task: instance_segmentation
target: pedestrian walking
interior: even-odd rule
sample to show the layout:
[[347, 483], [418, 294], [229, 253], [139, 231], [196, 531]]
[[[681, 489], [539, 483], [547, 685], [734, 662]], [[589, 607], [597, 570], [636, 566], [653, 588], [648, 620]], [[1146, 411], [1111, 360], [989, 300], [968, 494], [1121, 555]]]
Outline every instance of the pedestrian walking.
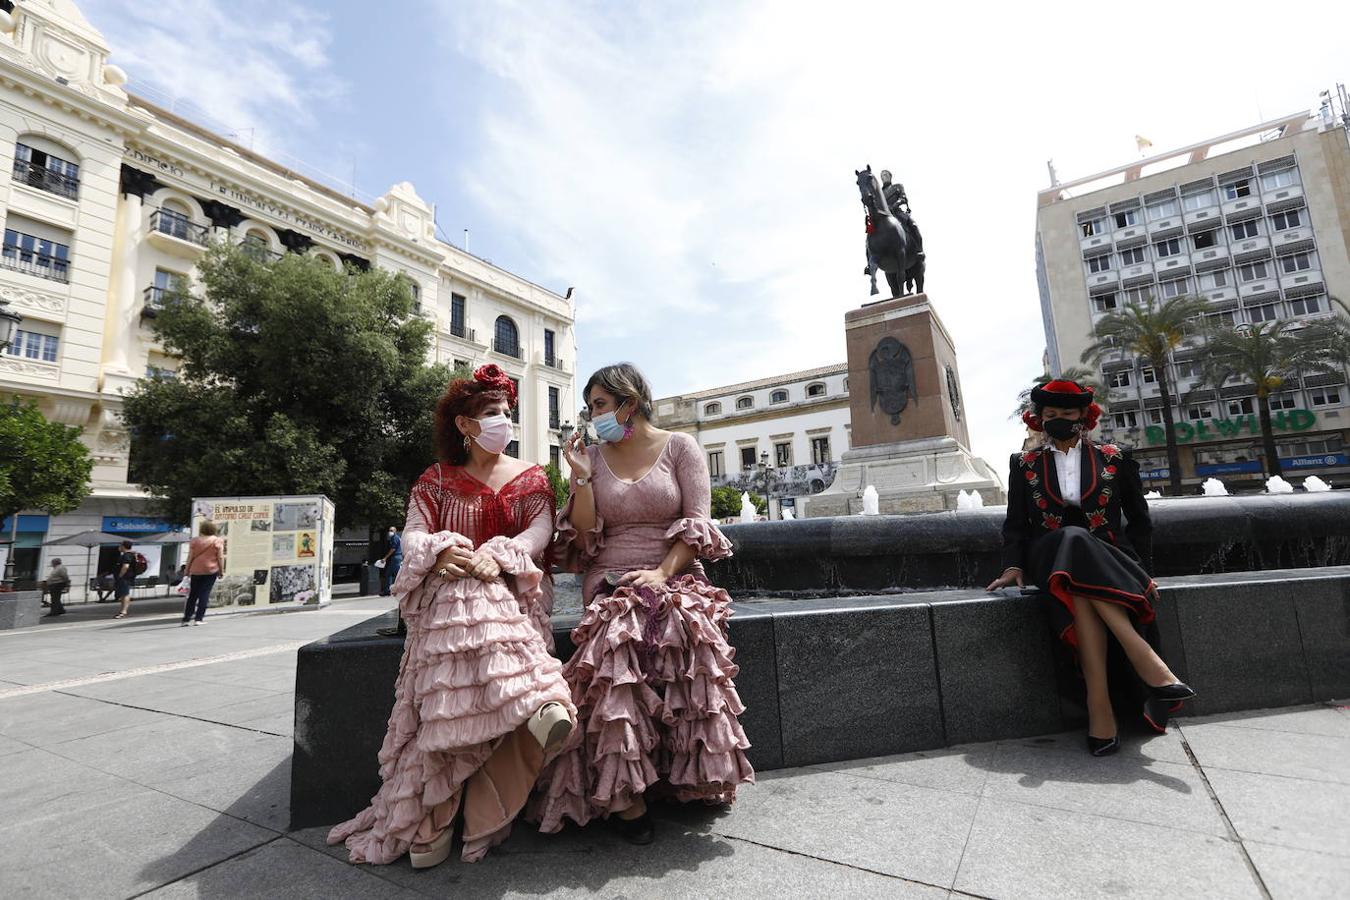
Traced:
[[390, 596], [392, 586], [396, 580], [403, 561], [402, 539], [396, 526], [390, 526], [388, 533], [388, 551], [382, 559], [384, 563], [381, 596]]
[[120, 612], [113, 618], [120, 619], [128, 617], [132, 591], [136, 574], [137, 561], [136, 554], [132, 552], [132, 542], [128, 540], [123, 540], [120, 545], [118, 559], [114, 566], [115, 598], [121, 605]]
[[51, 562], [51, 570], [42, 584], [43, 590], [50, 596], [50, 611], [44, 618], [56, 617], [65, 614], [61, 598], [63, 593], [70, 589], [70, 577], [60, 558], [54, 558]]
[[210, 594], [223, 567], [224, 539], [218, 536], [217, 526], [212, 521], [203, 521], [199, 528], [199, 536], [190, 540], [186, 570], [190, 583], [181, 626], [198, 625], [202, 623], [209, 601]]

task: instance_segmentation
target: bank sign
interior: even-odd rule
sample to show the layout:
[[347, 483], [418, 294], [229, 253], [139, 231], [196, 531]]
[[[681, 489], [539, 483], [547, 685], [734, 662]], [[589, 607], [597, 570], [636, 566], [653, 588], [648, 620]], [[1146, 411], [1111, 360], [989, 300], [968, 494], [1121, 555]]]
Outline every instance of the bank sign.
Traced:
[[[1281, 458], [1281, 466], [1286, 472], [1302, 470], [1340, 467], [1350, 465], [1350, 455], [1343, 453], [1327, 453], [1327, 454]], [[1260, 459], [1210, 464], [1200, 464], [1195, 467], [1197, 476], [1214, 476], [1240, 474], [1259, 474], [1265, 470]], [[1170, 469], [1166, 466], [1140, 470], [1141, 480], [1166, 480], [1170, 474]]]
[[[1257, 437], [1261, 435], [1258, 415], [1253, 414], [1229, 419], [1185, 421], [1179, 421], [1172, 424], [1177, 443], [1188, 443], [1238, 437], [1245, 433]], [[1311, 429], [1317, 424], [1316, 414], [1305, 409], [1295, 409], [1272, 414], [1272, 429], [1277, 432], [1299, 432]], [[1165, 444], [1166, 434], [1162, 426], [1150, 425], [1145, 428], [1145, 439], [1151, 445]]]

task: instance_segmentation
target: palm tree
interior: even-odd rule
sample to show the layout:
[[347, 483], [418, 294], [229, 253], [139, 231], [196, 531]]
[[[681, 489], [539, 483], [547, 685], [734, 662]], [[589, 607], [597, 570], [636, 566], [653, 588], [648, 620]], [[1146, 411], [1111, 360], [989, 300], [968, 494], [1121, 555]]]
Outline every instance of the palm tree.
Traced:
[[1033, 385], [1021, 391], [1018, 397], [1018, 405], [1009, 418], [1020, 418], [1025, 412], [1033, 409], [1031, 395], [1034, 388], [1039, 387], [1053, 380], [1067, 380], [1075, 382], [1092, 391], [1099, 405], [1106, 407], [1107, 390], [1098, 378], [1097, 373], [1093, 370], [1081, 367], [1069, 367], [1057, 376], [1042, 374], [1035, 379]]
[[1093, 343], [1082, 353], [1082, 360], [1099, 366], [1106, 355], [1118, 352], [1146, 360], [1154, 372], [1160, 392], [1169, 472], [1169, 488], [1174, 495], [1180, 495], [1182, 488], [1178, 447], [1174, 431], [1173, 400], [1167, 365], [1170, 355], [1196, 327], [1194, 321], [1208, 309], [1208, 301], [1201, 297], [1182, 295], [1160, 301], [1150, 294], [1144, 303], [1129, 302], [1121, 309], [1103, 316], [1096, 324], [1092, 333]]
[[1207, 330], [1207, 341], [1202, 366], [1204, 381], [1218, 390], [1229, 380], [1255, 385], [1259, 422], [1268, 476], [1283, 476], [1273, 432], [1269, 398], [1290, 380], [1296, 380], [1301, 371], [1334, 371], [1337, 367], [1330, 348], [1319, 332], [1299, 322], [1275, 320]]

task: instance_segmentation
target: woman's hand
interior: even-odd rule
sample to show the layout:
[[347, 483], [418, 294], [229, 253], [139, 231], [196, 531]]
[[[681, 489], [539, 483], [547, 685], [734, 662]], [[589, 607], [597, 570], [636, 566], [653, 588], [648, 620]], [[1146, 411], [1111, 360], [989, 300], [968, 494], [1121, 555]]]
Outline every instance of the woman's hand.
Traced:
[[463, 567], [468, 575], [484, 582], [490, 582], [496, 580], [501, 574], [500, 566], [489, 554], [480, 549], [472, 555]]
[[619, 579], [619, 585], [635, 589], [647, 586], [653, 586], [664, 584], [671, 576], [661, 568], [646, 570], [636, 570], [628, 572]]
[[437, 557], [432, 572], [448, 581], [467, 577], [467, 567], [473, 556], [473, 551], [461, 547], [454, 546], [444, 549]]
[[573, 479], [580, 478], [589, 479], [592, 475], [591, 461], [586, 447], [583, 442], [583, 433], [580, 426], [568, 440], [564, 449], [564, 456], [567, 461]]
[[1023, 574], [1021, 569], [1016, 567], [1010, 567], [1003, 572], [1001, 576], [989, 584], [986, 590], [992, 592], [1010, 586], [1015, 583], [1019, 588], [1024, 587]]

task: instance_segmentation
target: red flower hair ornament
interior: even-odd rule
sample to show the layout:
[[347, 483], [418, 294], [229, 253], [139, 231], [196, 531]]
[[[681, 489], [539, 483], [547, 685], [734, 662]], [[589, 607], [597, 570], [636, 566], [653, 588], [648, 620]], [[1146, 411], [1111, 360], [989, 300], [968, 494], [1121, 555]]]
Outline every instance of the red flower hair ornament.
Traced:
[[517, 392], [514, 382], [497, 364], [488, 364], [478, 368], [473, 374], [474, 381], [502, 392], [506, 394], [509, 406], [513, 407], [517, 406]]

